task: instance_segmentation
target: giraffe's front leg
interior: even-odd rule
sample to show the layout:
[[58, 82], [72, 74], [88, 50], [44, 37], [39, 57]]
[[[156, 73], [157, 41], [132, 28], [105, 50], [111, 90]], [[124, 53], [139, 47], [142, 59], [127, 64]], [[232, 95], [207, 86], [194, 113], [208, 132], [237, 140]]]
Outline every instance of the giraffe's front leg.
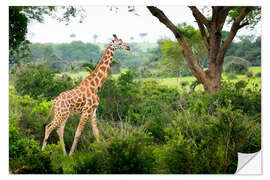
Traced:
[[89, 115], [86, 111], [86, 113], [83, 113], [80, 120], [79, 124], [76, 131], [73, 143], [70, 151], [69, 156], [71, 156], [75, 149], [77, 145], [78, 141], [78, 140], [85, 125], [85, 124], [89, 117]]

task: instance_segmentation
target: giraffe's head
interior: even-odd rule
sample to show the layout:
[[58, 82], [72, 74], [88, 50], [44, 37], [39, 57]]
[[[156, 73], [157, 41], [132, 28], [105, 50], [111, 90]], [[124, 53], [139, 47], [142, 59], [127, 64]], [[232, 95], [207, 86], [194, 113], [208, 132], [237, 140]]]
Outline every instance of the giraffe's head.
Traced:
[[129, 51], [130, 49], [130, 47], [120, 39], [119, 40], [115, 34], [113, 34], [114, 39], [110, 42], [111, 48], [115, 49], [113, 50], [118, 49], [124, 49]]

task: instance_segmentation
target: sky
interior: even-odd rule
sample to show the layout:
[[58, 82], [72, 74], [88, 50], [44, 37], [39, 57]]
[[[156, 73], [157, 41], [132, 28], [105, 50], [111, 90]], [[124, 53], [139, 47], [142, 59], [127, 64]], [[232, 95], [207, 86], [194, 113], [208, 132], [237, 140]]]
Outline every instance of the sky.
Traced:
[[[174, 39], [174, 37], [171, 31], [156, 18], [149, 11], [145, 6], [136, 6], [136, 13], [140, 15], [129, 12], [127, 6], [117, 6], [119, 11], [110, 10], [110, 7], [104, 5], [94, 6], [82, 6], [86, 13], [86, 18], [84, 18], [83, 23], [79, 23], [79, 18], [72, 19], [68, 26], [64, 22], [60, 23], [50, 17], [45, 17], [45, 23], [32, 22], [28, 29], [28, 33], [27, 38], [34, 43], [67, 43], [75, 40], [79, 40], [85, 42], [94, 42], [93, 34], [98, 35], [96, 42], [107, 42], [112, 38], [112, 34], [115, 34], [126, 42], [156, 42], [158, 39], [166, 37]], [[198, 27], [190, 10], [185, 6], [166, 6], [158, 6], [174, 24], [185, 22], [197, 28]], [[261, 26], [259, 23], [253, 31], [242, 29], [238, 33], [239, 35], [250, 34], [261, 35]], [[148, 33], [144, 38], [140, 38], [139, 33]], [[71, 34], [75, 34], [75, 37], [70, 37]], [[130, 37], [134, 37], [134, 40], [131, 40]], [[224, 28], [229, 30], [229, 26]]]

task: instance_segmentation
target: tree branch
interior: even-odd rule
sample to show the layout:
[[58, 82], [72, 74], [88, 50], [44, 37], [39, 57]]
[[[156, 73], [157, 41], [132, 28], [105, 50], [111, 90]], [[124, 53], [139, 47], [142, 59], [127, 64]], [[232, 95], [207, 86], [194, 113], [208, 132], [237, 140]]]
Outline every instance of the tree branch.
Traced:
[[197, 21], [205, 25], [207, 28], [208, 30], [210, 27], [210, 23], [202, 13], [198, 10], [196, 6], [188, 6], [191, 10], [193, 14], [193, 15]]
[[[202, 36], [202, 38], [203, 42], [209, 52], [209, 47], [208, 38], [207, 34], [206, 34], [204, 25], [205, 25], [207, 29], [208, 29], [209, 25], [209, 22], [201, 13], [195, 6], [189, 6], [189, 8], [190, 8], [192, 12], [194, 17], [195, 17], [197, 23]], [[205, 23], [207, 24], [206, 26]]]
[[247, 22], [243, 23], [242, 24], [238, 26], [238, 30], [242, 28], [247, 25], [249, 25], [249, 24], [248, 20]]
[[205, 31], [204, 25], [202, 23], [198, 21], [196, 21], [198, 25], [199, 29], [201, 33], [203, 42], [209, 52], [210, 49], [208, 39], [208, 37]]
[[234, 8], [231, 6], [225, 6], [227, 7], [222, 7], [220, 11], [222, 12], [218, 14], [220, 14], [220, 17], [218, 17], [218, 31], [222, 31], [226, 18], [227, 17], [230, 10]]
[[169, 28], [174, 34], [178, 42], [182, 47], [183, 53], [189, 67], [195, 77], [201, 82], [205, 82], [207, 79], [206, 74], [199, 65], [198, 61], [194, 58], [192, 51], [189, 45], [185, 39], [183, 35], [179, 29], [172, 23], [162, 11], [156, 7], [152, 6], [147, 6], [148, 10], [152, 13], [151, 14], [159, 19], [159, 21]]
[[221, 49], [218, 55], [218, 64], [223, 63], [223, 58], [225, 54], [225, 53], [232, 41], [236, 35], [239, 29], [249, 24], [246, 22], [240, 25], [241, 22], [252, 9], [252, 7], [245, 7], [235, 19], [231, 27], [230, 32], [228, 36], [222, 45]]

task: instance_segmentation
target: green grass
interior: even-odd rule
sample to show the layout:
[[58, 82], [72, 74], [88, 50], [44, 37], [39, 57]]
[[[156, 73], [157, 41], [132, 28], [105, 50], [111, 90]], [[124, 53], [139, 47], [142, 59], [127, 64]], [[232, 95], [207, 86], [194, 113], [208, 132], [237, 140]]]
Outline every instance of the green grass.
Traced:
[[261, 72], [261, 66], [255, 66], [253, 67], [249, 67], [249, 70], [253, 72], [254, 76], [255, 75], [259, 72]]
[[[161, 84], [169, 87], [178, 88], [181, 90], [184, 88], [181, 85], [180, 87], [179, 79], [175, 77], [171, 78], [145, 78], [141, 80], [155, 80]], [[70, 76], [74, 79], [75, 79], [79, 77], [83, 77], [83, 79], [90, 74], [86, 71], [81, 71], [79, 72], [74, 73], [68, 72], [63, 73], [66, 74]], [[242, 80], [248, 80], [248, 79], [246, 75], [236, 75], [236, 79], [230, 80], [229, 80], [227, 75], [224, 72], [222, 75], [223, 80], [227, 80], [229, 81], [236, 82]], [[192, 82], [196, 80], [197, 79], [193, 76], [182, 77], [182, 82], [185, 82], [189, 84], [186, 86], [185, 87], [186, 90], [189, 90], [189, 88]], [[248, 88], [252, 86], [253, 83], [258, 84], [259, 88], [261, 87], [261, 78], [259, 77], [254, 77], [250, 79], [249, 80]], [[254, 76], [259, 72], [261, 72], [261, 67], [250, 67], [249, 70], [253, 72], [253, 76]], [[196, 88], [196, 90], [203, 90], [203, 86], [202, 85], [198, 85]], [[112, 77], [117, 79], [120, 75], [121, 74], [113, 74]], [[122, 73], [128, 70], [129, 69], [121, 69], [121, 73]]]
[[78, 79], [76, 78], [83, 77], [84, 78], [89, 75], [89, 72], [85, 71], [82, 71], [78, 72], [74, 72], [76, 73], [72, 72], [65, 72], [61, 74], [65, 74], [69, 76], [73, 79]]
[[[73, 79], [78, 79], [76, 78], [82, 77], [83, 79], [87, 77], [90, 73], [86, 71], [82, 71], [74, 73], [72, 72], [65, 72], [60, 74], [65, 74], [69, 76]], [[120, 72], [119, 74], [112, 74], [113, 79], [114, 78], [118, 78], [120, 76]], [[125, 72], [127, 69], [125, 70], [121, 70], [121, 73]]]
[[[183, 87], [180, 86], [179, 79], [175, 77], [171, 78], [144, 78], [144, 80], [154, 80], [158, 81], [161, 85], [165, 85], [169, 87], [178, 88], [181, 90]], [[261, 88], [261, 78], [259, 77], [254, 77], [250, 79], [248, 79], [246, 75], [236, 75], [236, 79], [230, 80], [228, 78], [226, 74], [224, 72], [222, 75], [223, 80], [227, 80], [229, 81], [236, 82], [242, 80], [249, 80], [248, 88], [252, 86], [252, 84], [258, 84], [259, 88]], [[187, 82], [188, 84], [185, 88], [187, 91], [194, 80], [195, 82], [196, 78], [193, 76], [182, 77], [182, 82]], [[261, 72], [261, 67], [250, 67], [249, 70], [253, 72], [253, 76], [254, 76], [259, 72]], [[203, 90], [203, 86], [202, 85], [198, 85], [196, 88], [196, 90]]]

